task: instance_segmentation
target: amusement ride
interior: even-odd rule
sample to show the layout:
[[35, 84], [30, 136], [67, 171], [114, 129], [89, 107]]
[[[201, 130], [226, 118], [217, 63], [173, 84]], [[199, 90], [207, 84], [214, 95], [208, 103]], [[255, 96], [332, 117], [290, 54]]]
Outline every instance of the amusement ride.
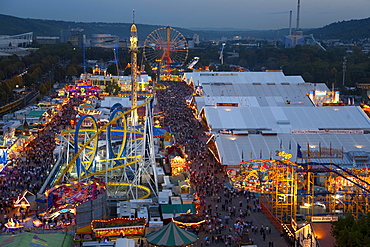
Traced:
[[[138, 45], [137, 27], [134, 23], [130, 29], [131, 77], [131, 108], [125, 108], [118, 102], [110, 108], [110, 116], [106, 123], [102, 125], [95, 117], [96, 112], [86, 109], [87, 104], [79, 107], [79, 118], [73, 129], [63, 130], [59, 138], [61, 149], [57, 162], [40, 192], [44, 192], [46, 188], [66, 183], [85, 182], [93, 179], [105, 182], [107, 194], [110, 199], [121, 200], [142, 199], [156, 197], [158, 193], [158, 186], [153, 139], [153, 94], [142, 103], [138, 104], [138, 85], [137, 78], [139, 74], [137, 61]], [[170, 27], [156, 29], [146, 38], [144, 48], [144, 57], [151, 64], [157, 64], [169, 73], [171, 69], [178, 68], [184, 64], [188, 54], [187, 41], [181, 33]], [[100, 89], [92, 85], [91, 81], [86, 80], [64, 89], [67, 97], [82, 97], [87, 98], [96, 97]], [[144, 116], [139, 116], [138, 109], [145, 112]]]
[[[157, 67], [158, 75], [162, 76], [161, 79], [167, 80], [171, 79], [167, 77], [169, 77], [171, 69], [179, 69], [183, 66], [186, 61], [188, 54], [188, 45], [186, 39], [180, 32], [173, 28], [168, 26], [169, 27], [163, 27], [155, 30], [149, 34], [144, 43], [143, 55], [148, 62], [154, 67]], [[163, 69], [164, 73], [161, 73]]]

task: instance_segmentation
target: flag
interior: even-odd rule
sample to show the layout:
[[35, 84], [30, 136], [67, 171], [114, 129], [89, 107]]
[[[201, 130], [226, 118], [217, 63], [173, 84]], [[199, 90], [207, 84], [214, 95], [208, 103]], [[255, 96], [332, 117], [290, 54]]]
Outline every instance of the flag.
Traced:
[[242, 157], [242, 162], [244, 162], [244, 155], [242, 150], [241, 159]]
[[342, 145], [342, 160], [344, 160], [344, 147]]
[[319, 142], [319, 154], [318, 155], [320, 159], [321, 157], [321, 142]]
[[280, 144], [280, 149], [282, 149], [283, 144], [281, 139]]
[[311, 153], [309, 143], [307, 143], [307, 154], [308, 158], [311, 157]]
[[262, 159], [262, 150], [260, 150], [260, 159]]
[[270, 160], [272, 160], [272, 151], [270, 149]]
[[303, 156], [301, 151], [301, 147], [297, 142], [297, 158], [303, 158]]
[[252, 159], [253, 155], [252, 151], [251, 149], [250, 155], [250, 159]]
[[290, 152], [292, 147], [291, 146], [291, 141], [289, 141], [289, 152]]
[[330, 141], [329, 155], [331, 159], [332, 156], [332, 143]]

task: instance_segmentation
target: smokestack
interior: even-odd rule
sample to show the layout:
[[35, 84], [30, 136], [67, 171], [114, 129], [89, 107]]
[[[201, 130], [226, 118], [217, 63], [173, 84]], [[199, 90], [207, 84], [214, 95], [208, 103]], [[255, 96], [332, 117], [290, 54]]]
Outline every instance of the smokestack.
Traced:
[[291, 9], [290, 14], [289, 28], [289, 35], [293, 34], [292, 33], [291, 31], [292, 29], [292, 11]]
[[298, 31], [299, 27], [300, 13], [300, 0], [298, 0], [297, 13], [297, 26], [296, 28]]

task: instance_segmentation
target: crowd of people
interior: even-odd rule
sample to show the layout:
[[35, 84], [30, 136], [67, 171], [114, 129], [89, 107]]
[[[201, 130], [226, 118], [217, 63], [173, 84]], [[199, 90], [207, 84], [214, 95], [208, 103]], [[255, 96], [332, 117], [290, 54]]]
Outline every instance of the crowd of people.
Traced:
[[[164, 121], [163, 125], [171, 129], [176, 144], [182, 147], [187, 156], [187, 160], [189, 164], [189, 173], [191, 184], [200, 200], [200, 213], [205, 217], [205, 224], [200, 228], [194, 230], [200, 235], [199, 246], [207, 245], [218, 246], [230, 246], [237, 243], [253, 244], [256, 238], [266, 240], [266, 236], [271, 233], [271, 227], [252, 220], [251, 214], [261, 214], [261, 210], [258, 197], [247, 191], [238, 191], [229, 184], [229, 179], [220, 163], [209, 150], [209, 146], [206, 143], [208, 137], [207, 130], [199, 120], [195, 118], [196, 109], [186, 104], [186, 99], [193, 93], [191, 88], [184, 82], [162, 82], [168, 88], [164, 90], [158, 90], [156, 95], [158, 104], [163, 110]], [[0, 212], [3, 216], [2, 227], [8, 217], [20, 218], [13, 210], [14, 202], [23, 191], [27, 190], [35, 194], [40, 190], [42, 183], [54, 164], [55, 137], [62, 130], [70, 127], [71, 120], [77, 115], [74, 107], [80, 103], [72, 99], [68, 104], [63, 105], [63, 107], [52, 119], [24, 149], [20, 155], [11, 160], [11, 164], [1, 173], [5, 176], [0, 177]]]
[[72, 100], [67, 104], [63, 104], [61, 109], [48, 121], [44, 127], [37, 132], [28, 143], [25, 143], [20, 152], [11, 154], [9, 164], [2, 170], [0, 178], [0, 212], [3, 217], [0, 217], [0, 227], [1, 231], [6, 231], [5, 224], [8, 219], [12, 218], [21, 220], [25, 218], [28, 211], [14, 208], [14, 204], [19, 196], [21, 196], [26, 190], [36, 195], [41, 188], [54, 163], [54, 152], [56, 145], [55, 139], [62, 129], [70, 128], [70, 119], [75, 119], [76, 113], [74, 106], [78, 105], [77, 100]]
[[233, 188], [229, 183], [229, 179], [221, 165], [214, 157], [209, 150], [206, 144], [207, 136], [207, 130], [195, 116], [196, 110], [185, 103], [185, 99], [192, 95], [191, 88], [184, 82], [164, 82], [168, 89], [157, 92], [158, 103], [164, 110], [165, 125], [169, 126], [173, 134], [176, 144], [183, 146], [186, 153], [188, 155], [190, 179], [192, 186], [200, 199], [200, 211], [205, 219], [205, 223], [202, 228], [194, 229], [201, 236], [199, 242], [201, 247], [206, 245], [219, 246], [230, 246], [237, 243], [254, 244], [254, 238], [260, 237], [265, 241], [267, 235], [271, 233], [271, 229], [269, 226], [259, 225], [259, 222], [253, 222], [250, 216], [252, 214], [261, 214], [261, 209], [258, 198], [254, 194], [247, 191], [239, 191]]

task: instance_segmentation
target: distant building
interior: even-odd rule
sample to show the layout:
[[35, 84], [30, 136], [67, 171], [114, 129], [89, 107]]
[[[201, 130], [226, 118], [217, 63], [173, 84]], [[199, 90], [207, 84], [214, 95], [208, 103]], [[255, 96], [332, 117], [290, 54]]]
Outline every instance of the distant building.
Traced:
[[303, 32], [298, 30], [297, 30], [292, 33], [292, 34], [285, 37], [285, 48], [292, 48], [296, 46], [297, 45], [303, 45], [305, 44], [305, 40], [303, 36]]
[[194, 42], [197, 46], [200, 42], [200, 36], [198, 34], [194, 34], [193, 37]]
[[195, 48], [195, 43], [193, 38], [186, 38], [186, 40], [188, 44], [188, 48], [191, 49]]
[[26, 47], [32, 43], [33, 36], [33, 32], [29, 32], [29, 33], [20, 34], [16, 35], [4, 35], [0, 36], [0, 46], [4, 46], [21, 47]]
[[16, 55], [19, 57], [27, 56], [28, 55], [34, 51], [35, 51], [35, 48], [26, 48], [11, 46], [0, 46], [0, 57], [7, 57], [12, 55]]
[[35, 41], [39, 44], [56, 44], [60, 43], [60, 37], [52, 36], [36, 36]]
[[90, 37], [90, 47], [112, 48], [115, 46], [113, 45], [118, 45], [119, 43], [119, 37], [114, 35], [108, 34], [92, 34]]
[[75, 28], [77, 29], [63, 30], [61, 32], [61, 43], [66, 43], [70, 42], [73, 46], [80, 47], [85, 43], [85, 39], [84, 30], [79, 28]]

